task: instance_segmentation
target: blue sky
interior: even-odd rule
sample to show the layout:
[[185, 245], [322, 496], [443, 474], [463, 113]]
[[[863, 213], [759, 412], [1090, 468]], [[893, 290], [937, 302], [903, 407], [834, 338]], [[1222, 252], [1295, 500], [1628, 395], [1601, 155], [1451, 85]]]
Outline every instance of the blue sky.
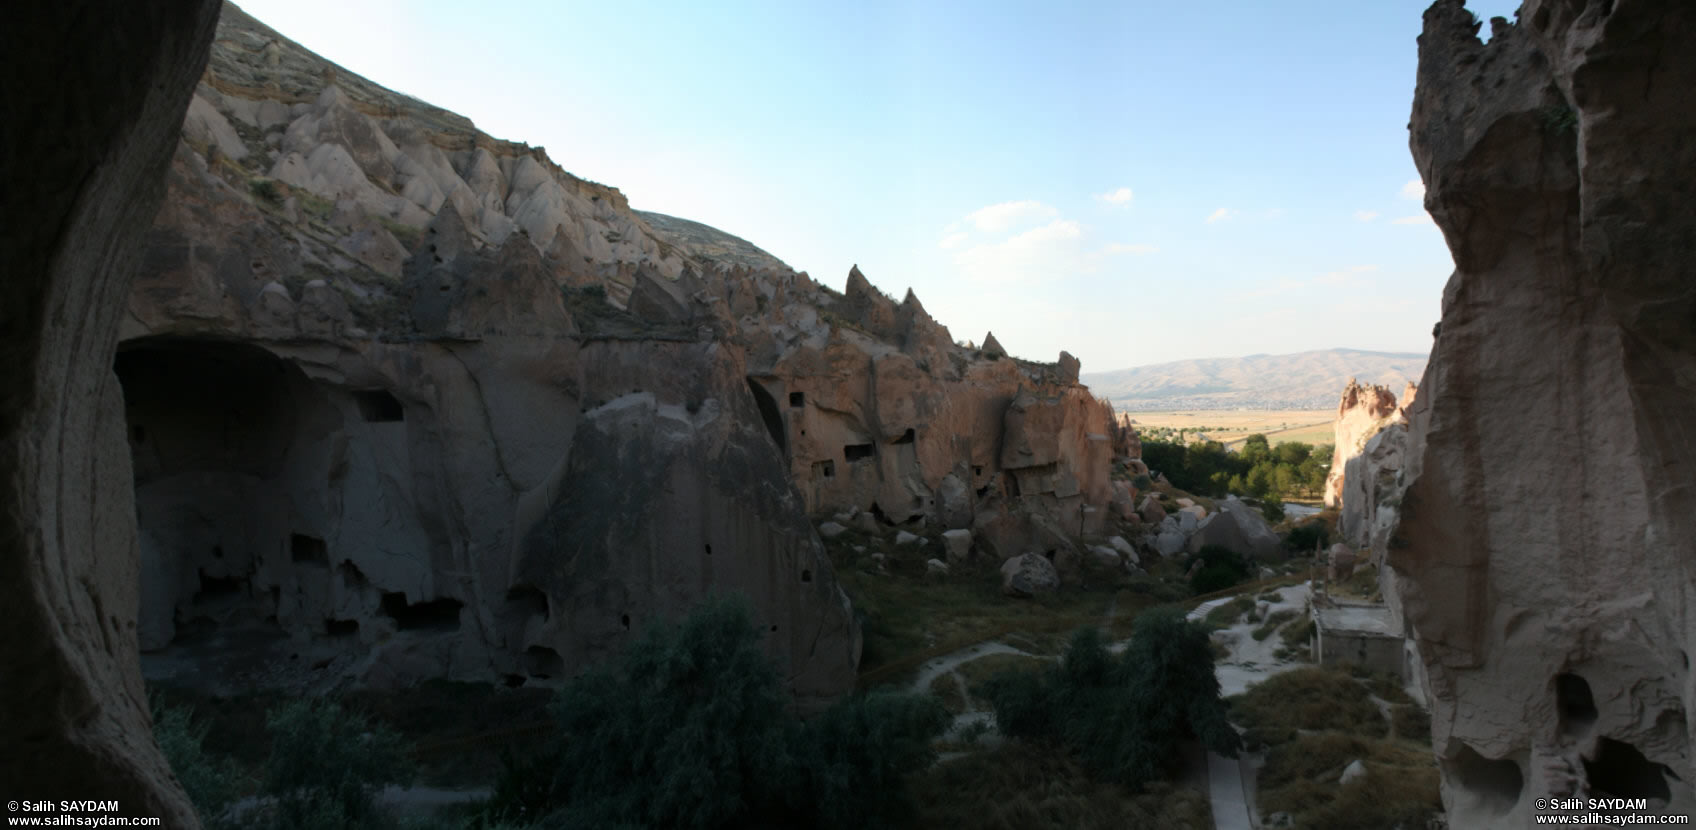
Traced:
[[[634, 207], [696, 219], [745, 238], [838, 289], [852, 264], [897, 299], [910, 287], [957, 339], [979, 341], [989, 329], [1015, 355], [1048, 361], [1067, 348], [1092, 372], [1172, 360], [1331, 348], [1427, 352], [1451, 261], [1441, 235], [1425, 216], [1407, 138], [1423, 1], [1311, 2], [856, 3], [404, 2], [397, 0], [247, 0], [242, 8], [316, 52], [372, 80], [468, 116], [492, 136], [540, 145], [569, 172], [622, 189]], [[1480, 17], [1511, 16], [1518, 2], [1473, 2]]]

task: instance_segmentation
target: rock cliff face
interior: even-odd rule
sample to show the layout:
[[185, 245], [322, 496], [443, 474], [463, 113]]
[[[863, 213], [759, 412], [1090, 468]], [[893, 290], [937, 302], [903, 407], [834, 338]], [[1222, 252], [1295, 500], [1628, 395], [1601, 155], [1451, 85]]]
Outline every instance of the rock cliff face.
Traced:
[[[148, 238], [119, 349], [146, 576], [139, 633], [151, 673], [192, 672], [231, 685], [360, 683], [398, 688], [429, 675], [554, 684], [619, 645], [650, 618], [678, 614], [709, 590], [748, 593], [799, 696], [815, 701], [849, 689], [859, 655], [859, 631], [809, 518], [855, 507], [892, 524], [964, 527], [993, 520], [1009, 556], [1047, 536], [1097, 531], [1112, 497], [1110, 461], [1135, 443], [1078, 381], [1076, 360], [1043, 365], [959, 347], [910, 293], [898, 304], [854, 270], [838, 294], [744, 241], [694, 222], [632, 211], [617, 190], [570, 177], [537, 148], [491, 139], [460, 118], [346, 73], [227, 5], [170, 172], [170, 196]], [[229, 657], [218, 663], [177, 659], [216, 647]]]
[[1426, 13], [1411, 129], [1413, 153], [1427, 187], [1426, 205], [1448, 240], [1457, 268], [1445, 291], [1440, 333], [1411, 418], [1399, 519], [1383, 542], [1399, 603], [1427, 670], [1449, 822], [1455, 827], [1524, 827], [1541, 797], [1572, 795], [1645, 797], [1659, 810], [1688, 814], [1694, 809], [1691, 716], [1696, 694], [1689, 653], [1695, 637], [1696, 445], [1690, 427], [1696, 394], [1696, 215], [1689, 210], [1696, 183], [1696, 54], [1682, 47], [1696, 37], [1696, 7], [1673, 1], [1525, 2], [1516, 25], [1494, 19], [1488, 45], [1459, 0], [1441, 0]]
[[1402, 419], [1415, 387], [1411, 382], [1407, 385], [1402, 404], [1398, 406], [1397, 396], [1386, 387], [1379, 385], [1362, 385], [1351, 377], [1339, 400], [1334, 426], [1334, 451], [1325, 486], [1324, 502], [1329, 508], [1343, 504], [1343, 489], [1345, 485], [1345, 469], [1349, 460], [1361, 454], [1369, 440], [1388, 425]]
[[161, 180], [197, 76], [201, 73], [218, 10], [215, 3], [193, 0], [141, 3], [70, 0], [18, 8], [0, 31], [0, 167], [0, 211], [7, 219], [0, 245], [0, 352], [7, 378], [0, 386], [0, 622], [6, 633], [0, 640], [0, 778], [15, 799], [117, 800], [126, 815], [155, 817], [168, 827], [197, 827], [193, 812], [153, 743], [136, 655], [137, 551], [118, 384], [111, 371], [112, 352], [138, 244], [162, 196]]

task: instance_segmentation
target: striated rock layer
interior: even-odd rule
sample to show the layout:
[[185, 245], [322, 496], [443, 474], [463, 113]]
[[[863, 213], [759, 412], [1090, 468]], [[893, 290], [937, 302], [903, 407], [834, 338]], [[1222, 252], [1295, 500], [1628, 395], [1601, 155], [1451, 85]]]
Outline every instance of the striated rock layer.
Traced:
[[650, 619], [680, 614], [708, 591], [747, 593], [798, 696], [814, 702], [850, 689], [861, 647], [858, 626], [808, 518], [853, 509], [902, 527], [983, 528], [977, 547], [1001, 557], [1068, 547], [1070, 538], [1100, 530], [1116, 494], [1107, 477], [1114, 457], [1136, 451], [1135, 437], [1078, 383], [1075, 358], [1043, 365], [957, 345], [911, 293], [896, 303], [855, 270], [837, 293], [746, 242], [695, 222], [633, 211], [618, 190], [571, 177], [537, 148], [493, 139], [458, 117], [346, 73], [226, 4], [206, 75], [190, 107], [170, 175], [170, 195], [146, 241], [116, 363], [124, 383], [144, 568], [140, 637], [150, 674], [224, 685], [407, 685], [429, 676], [555, 684], [621, 644]]
[[1427, 187], [1426, 205], [1449, 243], [1457, 268], [1444, 293], [1442, 326], [1411, 419], [1399, 521], [1382, 541], [1398, 602], [1428, 673], [1435, 743], [1452, 827], [1527, 827], [1539, 798], [1568, 795], [1644, 797], [1658, 810], [1688, 814], [1696, 807], [1691, 715], [1696, 693], [1689, 655], [1696, 636], [1696, 442], [1691, 427], [1696, 401], [1696, 141], [1695, 7], [1672, 0], [1528, 1], [1516, 25], [1494, 19], [1488, 45], [1459, 0], [1440, 0], [1426, 14], [1411, 129], [1413, 153]]
[[116, 800], [124, 815], [154, 817], [169, 827], [197, 827], [195, 816], [150, 737], [148, 711], [136, 659], [136, 526], [131, 508], [119, 389], [111, 370], [112, 351], [139, 241], [160, 201], [162, 177], [212, 32], [218, 5], [194, 0], [147, 3], [69, 0], [14, 9], [0, 33], [0, 182], [0, 213], [7, 217], [0, 243], [0, 350], [6, 381], [0, 385], [0, 628], [0, 777], [11, 800]]

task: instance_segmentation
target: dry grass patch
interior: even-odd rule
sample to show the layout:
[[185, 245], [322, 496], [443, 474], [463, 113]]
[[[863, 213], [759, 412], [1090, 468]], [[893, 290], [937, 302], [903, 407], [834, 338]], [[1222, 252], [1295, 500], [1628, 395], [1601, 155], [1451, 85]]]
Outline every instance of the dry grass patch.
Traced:
[[[1276, 813], [1289, 813], [1295, 827], [1331, 830], [1376, 830], [1393, 827], [1425, 827], [1429, 818], [1442, 813], [1437, 767], [1429, 749], [1408, 743], [1329, 732], [1302, 736], [1272, 749], [1260, 774], [1258, 804], [1264, 817]], [[1338, 783], [1345, 767], [1354, 760], [1360, 760], [1367, 774], [1345, 785]]]
[[1258, 742], [1273, 746], [1296, 739], [1299, 730], [1334, 730], [1358, 737], [1383, 738], [1387, 733], [1387, 723], [1366, 689], [1346, 672], [1332, 668], [1305, 667], [1276, 675], [1229, 699], [1232, 720], [1249, 730], [1245, 738], [1252, 746]]
[[913, 792], [921, 808], [916, 827], [934, 828], [1000, 830], [1120, 830], [1124, 828], [1171, 828], [1175, 830], [1204, 830], [1213, 827], [1207, 794], [1193, 789], [1157, 781], [1145, 793], [1133, 795], [1117, 785], [1095, 781], [1060, 749], [1011, 740], [996, 747], [936, 765], [913, 781]]

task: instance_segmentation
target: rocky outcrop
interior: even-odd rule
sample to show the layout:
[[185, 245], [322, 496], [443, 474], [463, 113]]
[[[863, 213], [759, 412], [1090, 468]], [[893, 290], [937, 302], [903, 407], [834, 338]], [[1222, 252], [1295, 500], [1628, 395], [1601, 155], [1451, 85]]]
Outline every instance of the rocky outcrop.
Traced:
[[1415, 387], [1410, 381], [1404, 393], [1404, 402], [1398, 407], [1397, 396], [1384, 386], [1363, 386], [1351, 377], [1342, 394], [1333, 427], [1334, 433], [1333, 454], [1326, 480], [1323, 498], [1327, 508], [1341, 505], [1348, 462], [1362, 452], [1370, 439], [1390, 424], [1405, 420], [1404, 411]]
[[1687, 3], [1647, 0], [1524, 3], [1516, 25], [1496, 18], [1488, 45], [1460, 1], [1441, 0], [1426, 13], [1412, 123], [1412, 151], [1427, 188], [1426, 206], [1447, 239], [1457, 267], [1444, 293], [1440, 332], [1411, 417], [1398, 521], [1382, 543], [1392, 577], [1385, 595], [1404, 615], [1426, 671], [1446, 809], [1455, 827], [1524, 827], [1544, 797], [1647, 797], [1654, 810], [1688, 814], [1696, 807], [1691, 729], [1696, 693], [1688, 651], [1696, 636], [1696, 491], [1689, 482], [1696, 455], [1688, 424], [1696, 407], [1696, 216], [1687, 208], [1696, 184], [1695, 54], [1676, 46], [1696, 36], [1696, 12]]
[[910, 291], [897, 303], [855, 267], [838, 294], [748, 243], [695, 222], [632, 211], [617, 190], [571, 177], [538, 148], [489, 138], [465, 120], [344, 72], [228, 5], [170, 173], [170, 199], [149, 234], [120, 349], [147, 580], [142, 603], [141, 646], [166, 657], [212, 636], [269, 657], [262, 677], [207, 670], [204, 662], [148, 661], [161, 676], [177, 665], [201, 684], [402, 687], [428, 676], [558, 684], [657, 617], [678, 615], [708, 591], [747, 593], [798, 696], [816, 702], [850, 688], [859, 653], [859, 631], [810, 520], [839, 515], [877, 527], [983, 529], [966, 547], [1009, 557], [1033, 550], [1072, 563], [1076, 537], [1101, 531], [1116, 493], [1108, 478], [1113, 459], [1137, 448], [1135, 434], [1078, 383], [1075, 358], [1040, 364], [958, 345]]
[[255, 686], [321, 687], [346, 682], [396, 689], [432, 676], [541, 685], [562, 682], [658, 618], [679, 616], [707, 592], [745, 593], [804, 706], [850, 689], [861, 647], [857, 625], [769, 432], [730, 305], [741, 302], [758, 249], [690, 222], [668, 243], [612, 189], [574, 179], [536, 149], [488, 138], [462, 119], [352, 77], [228, 6], [170, 172], [168, 201], [148, 236], [119, 351], [144, 564], [139, 645], [162, 658], [227, 649], [232, 660], [149, 660], [152, 675], [230, 690]]
[[16, 9], [0, 32], [5, 130], [0, 130], [0, 204], [7, 222], [0, 244], [0, 346], [7, 379], [0, 387], [0, 643], [0, 746], [0, 777], [13, 799], [117, 801], [125, 815], [150, 816], [173, 828], [199, 825], [151, 738], [146, 700], [136, 659], [137, 549], [118, 387], [110, 363], [139, 241], [160, 201], [161, 183], [212, 33], [218, 6], [195, 0], [149, 3], [72, 0]]

